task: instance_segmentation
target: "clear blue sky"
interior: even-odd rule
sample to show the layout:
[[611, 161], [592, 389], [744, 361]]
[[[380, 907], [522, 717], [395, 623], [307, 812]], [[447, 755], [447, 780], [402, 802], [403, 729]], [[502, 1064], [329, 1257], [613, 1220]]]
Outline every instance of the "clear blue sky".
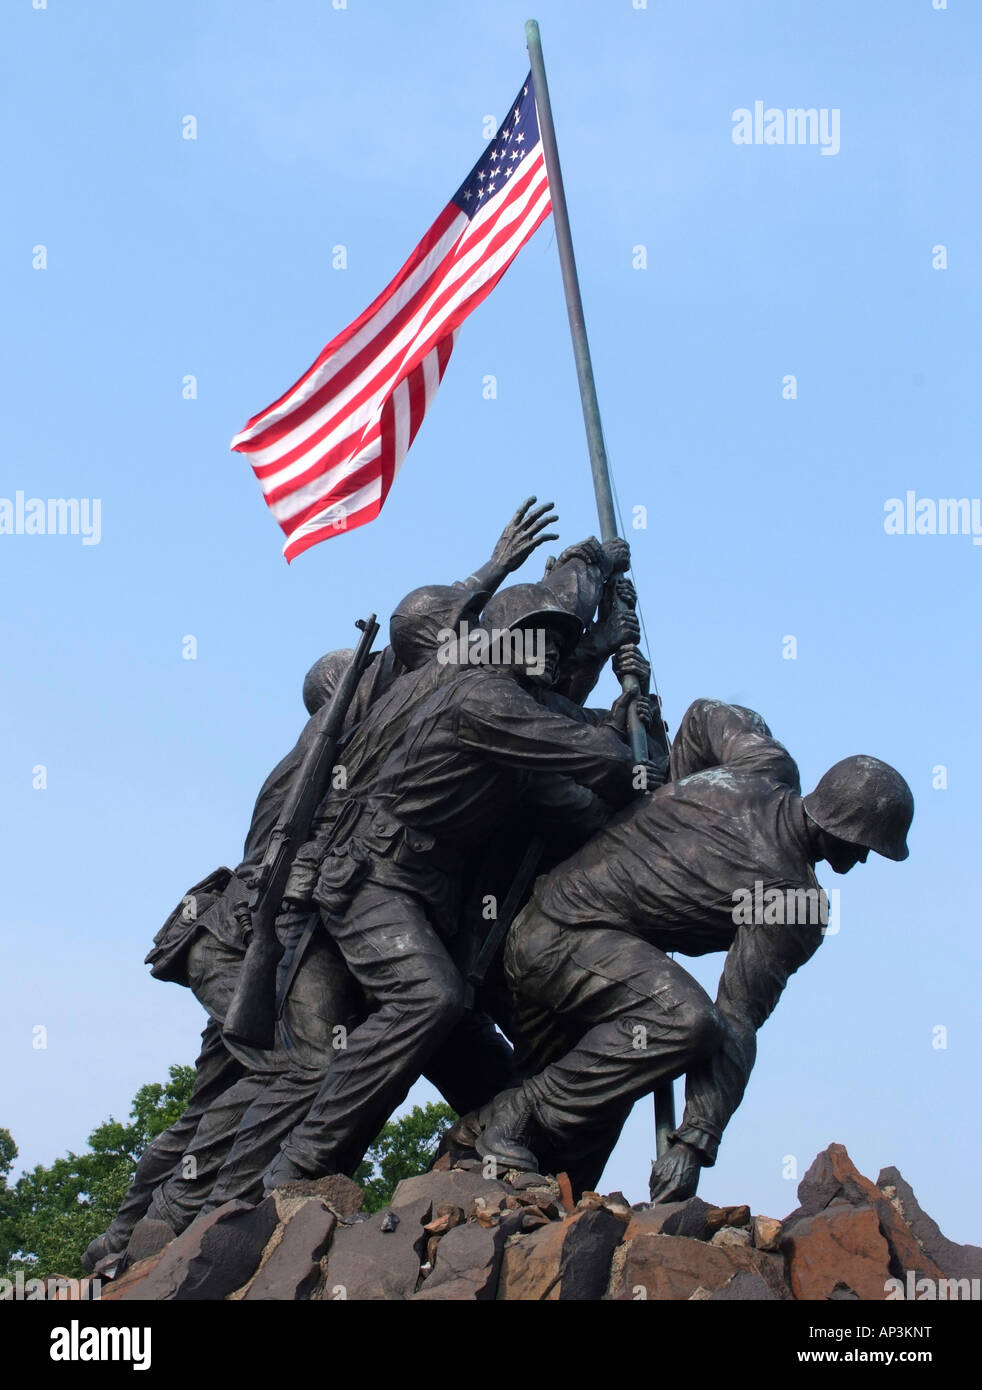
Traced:
[[[389, 611], [410, 586], [461, 577], [486, 557], [503, 521], [529, 491], [557, 501], [564, 543], [597, 529], [551, 222], [543, 227], [463, 331], [439, 397], [377, 522], [284, 564], [277, 529], [230, 437], [302, 372], [323, 345], [379, 292], [480, 153], [484, 116], [500, 117], [525, 73], [525, 2], [449, 3], [206, 0], [196, 4], [8, 0], [2, 9], [8, 209], [0, 233], [7, 329], [1, 346], [6, 418], [0, 494], [102, 499], [102, 541], [0, 534], [3, 644], [0, 750], [3, 861], [0, 1115], [29, 1166], [75, 1147], [110, 1113], [122, 1118], [137, 1087], [194, 1056], [202, 1013], [188, 992], [152, 981], [141, 962], [154, 933], [185, 889], [218, 863], [236, 863], [257, 788], [302, 725], [301, 677], [319, 653], [351, 642], [356, 615]], [[538, 0], [606, 431], [623, 510], [647, 506], [648, 529], [629, 531], [655, 668], [673, 728], [692, 697], [714, 694], [756, 706], [798, 758], [806, 785], [850, 752], [876, 753], [905, 772], [918, 803], [907, 864], [875, 860], [842, 879], [841, 929], [794, 980], [760, 1038], [758, 1066], [702, 1193], [781, 1216], [797, 1203], [781, 1164], [842, 1140], [865, 1173], [894, 1162], [953, 1239], [982, 1241], [982, 1217], [963, 1197], [979, 1148], [978, 734], [980, 549], [964, 536], [886, 536], [886, 499], [979, 495], [980, 217], [977, 84], [982, 14], [963, 0], [938, 13], [929, 0], [704, 0], [634, 9], [630, 0]], [[842, 148], [734, 145], [732, 112], [754, 105], [839, 109]], [[650, 1104], [638, 1107], [604, 1181], [640, 1200], [653, 1148]], [[713, 986], [722, 958], [710, 957], [696, 971]], [[331, 269], [334, 245], [347, 246], [348, 269]], [[185, 375], [197, 376], [198, 399], [181, 398]], [[798, 399], [781, 398], [785, 375], [797, 376]], [[181, 659], [184, 636], [197, 637], [197, 660]], [[182, 139], [184, 116], [197, 117], [198, 140]], [[497, 400], [481, 395], [486, 374], [498, 377]], [[31, 268], [35, 246], [47, 247], [47, 270]], [[947, 246], [948, 269], [931, 267], [937, 244]]]

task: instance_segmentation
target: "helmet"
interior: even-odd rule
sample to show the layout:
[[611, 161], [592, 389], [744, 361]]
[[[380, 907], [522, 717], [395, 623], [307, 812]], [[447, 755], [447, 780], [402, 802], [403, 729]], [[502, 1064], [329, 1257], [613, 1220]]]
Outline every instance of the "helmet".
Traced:
[[842, 840], [869, 848], [892, 860], [901, 861], [908, 857], [909, 850], [905, 840], [914, 812], [913, 796], [905, 779], [890, 765], [874, 757], [856, 754], [839, 761], [824, 774], [814, 790], [802, 799], [807, 814], [820, 828]]
[[[440, 632], [450, 629], [456, 629], [473, 604], [475, 595], [464, 586], [426, 585], [413, 590], [399, 602], [392, 614], [389, 627], [390, 643], [400, 662], [410, 670], [416, 670], [430, 659], [439, 643]], [[476, 620], [476, 610], [470, 615]]]
[[338, 649], [319, 658], [307, 673], [304, 680], [302, 693], [304, 705], [310, 715], [315, 714], [333, 695], [341, 678], [354, 656], [354, 649]]
[[584, 625], [579, 617], [561, 605], [555, 594], [544, 583], [520, 583], [502, 590], [488, 601], [482, 613], [481, 626], [485, 629], [521, 629], [553, 627], [561, 633], [564, 647], [568, 650], [578, 641], [584, 630]]

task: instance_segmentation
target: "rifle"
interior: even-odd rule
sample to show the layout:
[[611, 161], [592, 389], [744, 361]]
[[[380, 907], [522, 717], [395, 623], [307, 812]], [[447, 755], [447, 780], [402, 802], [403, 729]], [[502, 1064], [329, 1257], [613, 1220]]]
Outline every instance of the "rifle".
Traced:
[[309, 838], [314, 815], [328, 788], [346, 715], [369, 660], [372, 644], [380, 628], [373, 613], [368, 619], [355, 622], [362, 634], [350, 663], [329, 702], [314, 717], [320, 723], [298, 769], [269, 840], [245, 911], [252, 933], [222, 1033], [231, 1042], [266, 1049], [274, 1046], [276, 1010], [276, 972], [283, 950], [275, 929], [292, 862], [299, 847]]

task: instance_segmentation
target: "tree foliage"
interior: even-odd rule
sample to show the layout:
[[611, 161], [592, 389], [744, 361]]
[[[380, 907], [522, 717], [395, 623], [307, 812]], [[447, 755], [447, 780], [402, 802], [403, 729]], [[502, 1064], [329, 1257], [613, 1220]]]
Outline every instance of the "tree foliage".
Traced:
[[426, 1171], [435, 1155], [440, 1137], [446, 1127], [458, 1118], [447, 1104], [430, 1102], [424, 1107], [414, 1106], [411, 1112], [387, 1124], [370, 1147], [363, 1162], [355, 1172], [354, 1178], [364, 1190], [366, 1210], [376, 1211], [388, 1205], [398, 1181]]
[[[133, 1101], [128, 1125], [110, 1118], [90, 1133], [87, 1152], [59, 1157], [49, 1166], [39, 1165], [9, 1186], [7, 1178], [19, 1153], [10, 1132], [0, 1128], [0, 1276], [9, 1277], [20, 1268], [27, 1277], [45, 1278], [57, 1274], [77, 1278], [83, 1273], [78, 1259], [93, 1238], [110, 1225], [131, 1182], [137, 1161], [150, 1141], [177, 1120], [186, 1108], [194, 1082], [193, 1067], [171, 1066], [168, 1081], [141, 1086]], [[398, 1181], [427, 1170], [444, 1128], [457, 1117], [444, 1103], [431, 1103], [385, 1125], [354, 1176], [365, 1191], [367, 1209], [374, 1211], [387, 1205]]]
[[137, 1092], [130, 1111], [130, 1123], [124, 1125], [111, 1117], [89, 1135], [87, 1152], [57, 1158], [50, 1166], [38, 1165], [10, 1187], [6, 1179], [18, 1151], [8, 1131], [0, 1129], [0, 1267], [9, 1273], [22, 1268], [28, 1276], [45, 1278], [56, 1273], [76, 1277], [82, 1273], [78, 1258], [90, 1241], [110, 1224], [130, 1183], [137, 1162], [149, 1142], [181, 1116], [188, 1102], [194, 1079], [193, 1066], [170, 1066], [168, 1082], [143, 1085]]

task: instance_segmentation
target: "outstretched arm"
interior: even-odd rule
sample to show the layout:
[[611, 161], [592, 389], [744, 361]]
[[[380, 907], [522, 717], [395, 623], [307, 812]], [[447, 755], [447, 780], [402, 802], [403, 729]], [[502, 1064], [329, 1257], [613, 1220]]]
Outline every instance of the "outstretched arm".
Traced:
[[490, 675], [478, 684], [472, 684], [456, 708], [456, 737], [461, 745], [479, 752], [488, 761], [534, 773], [561, 774], [598, 794], [614, 808], [626, 804], [635, 793], [636, 771], [629, 748], [612, 728], [597, 727], [551, 711], [519, 687], [510, 677]]
[[521, 567], [537, 547], [546, 542], [558, 539], [556, 534], [546, 532], [546, 528], [558, 520], [558, 516], [550, 511], [554, 505], [551, 501], [530, 510], [538, 500], [534, 495], [523, 502], [502, 532], [487, 563], [462, 583], [474, 588], [485, 600], [495, 593], [507, 576]]
[[519, 567], [538, 546], [557, 537], [544, 529], [557, 520], [550, 502], [533, 508], [536, 498], [530, 496], [519, 508], [502, 532], [487, 563], [465, 579], [448, 585], [425, 585], [410, 592], [398, 603], [390, 621], [390, 643], [397, 658], [407, 669], [416, 669], [430, 659], [444, 640], [446, 630], [458, 631], [463, 621], [476, 622], [484, 605], [508, 575]]
[[756, 1058], [756, 1033], [773, 1011], [791, 975], [815, 952], [823, 939], [820, 925], [741, 925], [726, 957], [715, 1004], [725, 1027], [721, 1047], [707, 1059], [690, 1068], [686, 1078], [686, 1104], [682, 1123], [672, 1136], [672, 1147], [652, 1166], [651, 1193], [653, 1201], [679, 1200], [695, 1193], [700, 1166], [713, 1166], [723, 1130], [739, 1105]]

